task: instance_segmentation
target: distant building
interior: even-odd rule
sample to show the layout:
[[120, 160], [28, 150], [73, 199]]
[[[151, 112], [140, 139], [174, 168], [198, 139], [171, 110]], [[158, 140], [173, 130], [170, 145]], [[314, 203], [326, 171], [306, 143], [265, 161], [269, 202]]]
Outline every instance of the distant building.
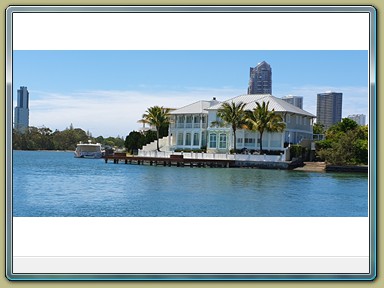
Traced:
[[362, 126], [366, 125], [366, 116], [363, 114], [352, 114], [354, 115], [350, 115], [346, 118], [348, 118], [355, 121], [356, 122], [360, 125]]
[[15, 130], [23, 131], [29, 127], [29, 93], [26, 87], [21, 86], [17, 91], [17, 106], [15, 107], [14, 126]]
[[288, 95], [283, 97], [282, 96], [282, 101], [283, 100], [301, 109], [303, 109], [303, 98], [302, 96], [298, 96]]
[[258, 64], [255, 68], [250, 67], [250, 77], [248, 90], [248, 94], [272, 94], [272, 70], [270, 66], [267, 62], [263, 61], [262, 62]]
[[317, 94], [317, 123], [324, 125], [324, 128], [327, 129], [331, 126], [341, 121], [342, 117], [342, 93], [332, 92], [321, 93]]

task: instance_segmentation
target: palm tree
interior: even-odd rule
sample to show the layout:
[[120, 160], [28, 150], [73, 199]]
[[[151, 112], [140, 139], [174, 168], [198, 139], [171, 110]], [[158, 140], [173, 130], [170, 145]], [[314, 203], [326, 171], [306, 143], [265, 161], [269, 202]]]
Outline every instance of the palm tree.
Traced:
[[221, 118], [222, 122], [217, 122], [216, 120], [213, 124], [218, 124], [222, 126], [230, 125], [232, 129], [233, 133], [234, 141], [234, 150], [236, 154], [236, 132], [238, 128], [242, 128], [245, 123], [245, 113], [244, 108], [246, 104], [242, 102], [240, 102], [236, 104], [233, 102], [230, 103], [224, 102], [217, 112], [217, 116]]
[[256, 101], [256, 107], [251, 111], [249, 110], [245, 111], [246, 115], [246, 119], [247, 125], [250, 130], [257, 131], [260, 133], [260, 153], [262, 153], [262, 139], [264, 131], [271, 132], [282, 132], [286, 126], [281, 115], [275, 113], [273, 108], [270, 112], [268, 107], [269, 105], [269, 100], [266, 104], [264, 100], [261, 104]]
[[157, 151], [160, 151], [159, 145], [160, 131], [161, 128], [170, 124], [170, 114], [169, 116], [170, 109], [168, 108], [161, 107], [157, 106], [153, 106], [153, 107], [148, 108], [144, 114], [142, 116], [142, 122], [145, 123], [149, 124], [151, 126], [156, 128], [157, 144]]

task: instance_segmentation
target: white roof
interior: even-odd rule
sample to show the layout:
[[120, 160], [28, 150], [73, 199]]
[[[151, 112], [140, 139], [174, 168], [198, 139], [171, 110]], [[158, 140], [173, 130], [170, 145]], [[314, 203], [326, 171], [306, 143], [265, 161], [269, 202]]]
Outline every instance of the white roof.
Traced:
[[[269, 100], [269, 108], [270, 110], [274, 109], [274, 111], [279, 112], [287, 112], [312, 117], [316, 117], [316, 116], [285, 101], [280, 98], [278, 98], [269, 94], [244, 94], [246, 95], [241, 95], [230, 99], [223, 102], [231, 103], [232, 101], [236, 104], [240, 102], [246, 103], [245, 110], [253, 110], [256, 106], [256, 102], [261, 104], [263, 101], [267, 103]], [[216, 110], [221, 107], [222, 103], [220, 103], [205, 109], [209, 110]]]
[[205, 110], [208, 108], [221, 102], [217, 101], [217, 100], [208, 101], [202, 100], [185, 106], [170, 112], [171, 115], [184, 114], [205, 114], [209, 113]]

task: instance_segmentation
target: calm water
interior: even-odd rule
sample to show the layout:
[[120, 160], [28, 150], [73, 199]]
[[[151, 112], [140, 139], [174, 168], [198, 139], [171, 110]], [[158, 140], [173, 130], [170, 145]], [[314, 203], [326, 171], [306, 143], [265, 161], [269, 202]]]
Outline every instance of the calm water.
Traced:
[[14, 151], [13, 156], [13, 208], [14, 216], [69, 216], [73, 217], [80, 216], [194, 216], [279, 216], [367, 216], [368, 180], [367, 174], [350, 173], [312, 173], [280, 170], [204, 168], [149, 166], [106, 163], [101, 159], [75, 159], [72, 152], [40, 152]]

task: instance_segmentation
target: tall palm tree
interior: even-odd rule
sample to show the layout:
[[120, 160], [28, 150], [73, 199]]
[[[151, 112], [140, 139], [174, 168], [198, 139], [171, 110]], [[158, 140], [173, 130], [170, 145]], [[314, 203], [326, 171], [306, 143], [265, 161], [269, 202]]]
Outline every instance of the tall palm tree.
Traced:
[[234, 150], [236, 154], [236, 132], [238, 128], [242, 128], [245, 123], [245, 112], [244, 108], [246, 104], [242, 102], [240, 102], [236, 104], [233, 102], [230, 103], [224, 102], [217, 112], [217, 116], [221, 117], [222, 122], [216, 122], [213, 124], [218, 124], [224, 126], [230, 125], [232, 129], [234, 141], [233, 140], [234, 146]]
[[281, 115], [275, 113], [274, 108], [269, 112], [269, 100], [266, 104], [264, 100], [261, 104], [256, 101], [256, 107], [251, 111], [249, 110], [245, 111], [246, 115], [246, 119], [247, 125], [249, 129], [254, 131], [258, 131], [260, 135], [260, 153], [262, 153], [262, 139], [264, 131], [271, 132], [282, 132], [286, 126]]
[[170, 109], [168, 108], [164, 108], [162, 105], [161, 107], [157, 106], [152, 106], [154, 107], [149, 107], [142, 116], [142, 122], [145, 123], [149, 124], [151, 126], [156, 128], [157, 144], [157, 151], [160, 151], [159, 145], [160, 131], [161, 128], [170, 124], [170, 113], [169, 115]]

